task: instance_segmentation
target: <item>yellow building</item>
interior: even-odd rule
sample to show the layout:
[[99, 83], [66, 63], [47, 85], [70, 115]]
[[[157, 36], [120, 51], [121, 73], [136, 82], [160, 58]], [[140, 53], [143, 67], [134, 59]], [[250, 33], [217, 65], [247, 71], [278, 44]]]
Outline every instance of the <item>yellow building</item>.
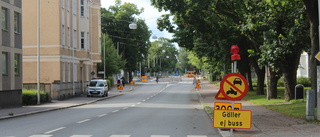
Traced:
[[[88, 81], [97, 74], [97, 63], [101, 63], [100, 48], [101, 25], [100, 16], [100, 0], [40, 0], [40, 17], [38, 14], [38, 0], [22, 1], [23, 38], [22, 42], [23, 52], [23, 82], [25, 88], [31, 88], [27, 86], [34, 85], [37, 83], [37, 76], [40, 75], [40, 81], [44, 86], [40, 88], [50, 92], [53, 99], [64, 99], [62, 98], [78, 95], [84, 93]], [[37, 72], [37, 67], [38, 57], [40, 57], [40, 73]], [[38, 30], [40, 30], [40, 46], [38, 46]], [[40, 47], [40, 56], [38, 56], [37, 48]], [[38, 27], [38, 19], [40, 19], [40, 27]]]

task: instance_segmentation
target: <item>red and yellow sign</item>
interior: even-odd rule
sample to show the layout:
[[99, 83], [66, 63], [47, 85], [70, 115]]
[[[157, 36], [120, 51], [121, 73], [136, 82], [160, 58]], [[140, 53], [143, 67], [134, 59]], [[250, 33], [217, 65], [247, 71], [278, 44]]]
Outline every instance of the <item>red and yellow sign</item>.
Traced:
[[246, 79], [240, 74], [236, 73], [231, 73], [227, 75], [222, 79], [222, 80], [220, 84], [220, 91], [226, 99], [231, 100], [241, 100], [246, 94], [248, 90], [248, 83]]
[[213, 119], [213, 127], [216, 128], [222, 128], [239, 129], [250, 129], [252, 124], [252, 111], [248, 110], [214, 110]]
[[[217, 110], [232, 110], [232, 103], [228, 102], [214, 102], [214, 109]], [[242, 110], [242, 104], [240, 103], [234, 103], [234, 110]]]

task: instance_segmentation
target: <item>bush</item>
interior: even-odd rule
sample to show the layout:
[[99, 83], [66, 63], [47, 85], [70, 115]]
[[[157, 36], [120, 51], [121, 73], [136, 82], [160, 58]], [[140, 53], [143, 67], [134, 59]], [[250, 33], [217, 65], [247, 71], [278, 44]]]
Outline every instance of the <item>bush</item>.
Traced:
[[111, 89], [113, 87], [114, 83], [113, 77], [107, 77], [106, 81], [107, 79], [108, 89]]
[[305, 87], [311, 87], [311, 78], [305, 77], [298, 77], [297, 80], [297, 84], [301, 84]]
[[[23, 105], [36, 105], [37, 103], [37, 90], [25, 90], [25, 88], [22, 92], [22, 95]], [[40, 91], [40, 102], [48, 102], [48, 94], [46, 92], [42, 91]]]
[[[297, 84], [301, 84], [305, 87], [311, 87], [311, 78], [305, 77], [298, 77], [297, 80]], [[284, 87], [284, 79], [282, 76], [278, 81], [278, 87]]]

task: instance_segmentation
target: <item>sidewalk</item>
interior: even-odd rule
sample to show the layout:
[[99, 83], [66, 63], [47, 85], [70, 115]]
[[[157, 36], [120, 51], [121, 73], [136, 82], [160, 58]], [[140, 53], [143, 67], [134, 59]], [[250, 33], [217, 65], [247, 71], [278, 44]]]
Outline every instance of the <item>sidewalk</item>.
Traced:
[[[261, 106], [252, 104], [246, 101], [235, 101], [238, 103], [242, 103], [242, 110], [252, 110], [252, 129], [237, 129], [233, 132], [233, 136], [238, 137], [320, 137], [320, 124], [307, 124], [305, 119], [299, 119], [291, 117], [285, 115], [265, 108]], [[211, 84], [206, 81], [201, 81], [201, 89], [197, 91], [201, 98], [201, 102], [203, 106], [208, 106], [212, 109], [215, 101], [221, 102], [221, 100], [215, 100], [215, 96], [218, 91], [218, 87]], [[223, 131], [219, 129], [222, 136], [226, 137], [230, 136], [230, 131]], [[208, 113], [208, 114], [212, 119], [212, 115]]]
[[117, 87], [113, 87], [109, 92], [109, 93], [108, 97], [86, 97], [86, 95], [84, 95], [77, 97], [72, 98], [63, 100], [61, 101], [57, 100], [53, 100], [49, 103], [45, 103], [40, 105], [26, 106], [15, 108], [8, 108], [0, 109], [0, 120], [29, 115], [33, 114], [46, 112], [51, 111], [73, 107], [80, 106], [96, 102], [102, 100], [122, 95], [126, 93], [131, 91], [131, 87], [128, 83], [122, 91], [122, 92], [117, 91]]

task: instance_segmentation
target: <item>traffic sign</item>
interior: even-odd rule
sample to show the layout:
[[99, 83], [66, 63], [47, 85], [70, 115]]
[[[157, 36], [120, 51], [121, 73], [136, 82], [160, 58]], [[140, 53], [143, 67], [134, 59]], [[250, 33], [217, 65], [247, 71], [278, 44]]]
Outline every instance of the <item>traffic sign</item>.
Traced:
[[216, 128], [222, 128], [239, 129], [250, 129], [252, 124], [252, 111], [250, 110], [214, 110], [213, 119], [213, 127]]
[[319, 62], [320, 60], [320, 52], [318, 52], [315, 57]]
[[[214, 109], [217, 110], [232, 110], [232, 103], [228, 102], [215, 102], [214, 105]], [[242, 104], [240, 103], [234, 103], [234, 110], [242, 110]]]
[[226, 99], [235, 101], [236, 100], [241, 100], [246, 94], [248, 90], [248, 83], [246, 79], [240, 74], [236, 73], [231, 73], [227, 75], [222, 79], [222, 80], [220, 84], [220, 88], [221, 92], [224, 96]]
[[222, 93], [220, 89], [219, 89], [218, 93], [215, 95], [215, 99], [220, 100], [227, 100]]

